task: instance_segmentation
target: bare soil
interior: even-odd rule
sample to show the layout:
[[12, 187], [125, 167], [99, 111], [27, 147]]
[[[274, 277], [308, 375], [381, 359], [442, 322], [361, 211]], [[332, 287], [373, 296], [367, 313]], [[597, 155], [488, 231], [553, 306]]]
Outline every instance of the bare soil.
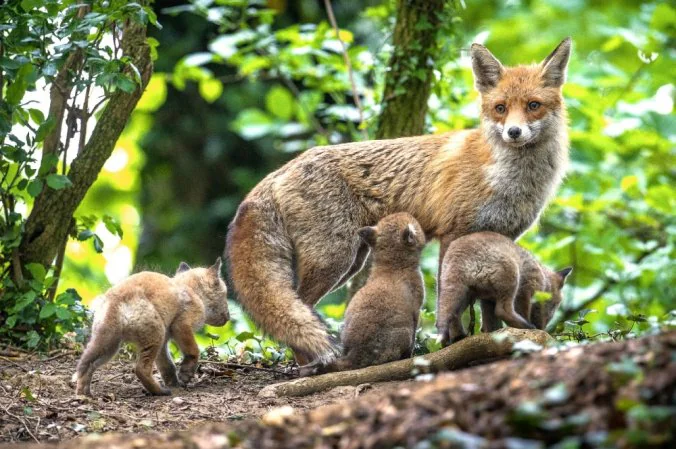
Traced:
[[[76, 396], [70, 382], [78, 357], [70, 352], [57, 354], [52, 360], [42, 361], [34, 356], [0, 357], [0, 442], [11, 443], [30, 441], [62, 441], [91, 433], [114, 432], [136, 432], [186, 430], [207, 422], [230, 422], [259, 417], [274, 408], [288, 405], [300, 411], [353, 398], [362, 390], [351, 387], [342, 387], [329, 391], [300, 398], [260, 398], [256, 395], [264, 386], [290, 379], [289, 375], [253, 368], [233, 369], [209, 361], [200, 365], [196, 378], [187, 388], [176, 388], [170, 397], [153, 397], [146, 394], [133, 372], [133, 360], [123, 355], [106, 364], [95, 373], [92, 388], [93, 398]], [[395, 383], [383, 383], [376, 386], [377, 391], [389, 388]]]

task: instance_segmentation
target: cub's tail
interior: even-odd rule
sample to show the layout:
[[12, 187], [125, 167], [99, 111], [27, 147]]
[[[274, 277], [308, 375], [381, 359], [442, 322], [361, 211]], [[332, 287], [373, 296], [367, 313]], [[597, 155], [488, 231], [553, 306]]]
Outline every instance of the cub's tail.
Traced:
[[325, 327], [312, 310], [301, 301], [294, 288], [293, 253], [292, 244], [284, 228], [283, 223], [271, 200], [247, 200], [241, 204], [227, 235], [226, 253], [232, 285], [238, 300], [257, 325], [275, 339], [289, 345], [297, 355], [327, 365], [336, 359], [338, 349], [332, 342]]

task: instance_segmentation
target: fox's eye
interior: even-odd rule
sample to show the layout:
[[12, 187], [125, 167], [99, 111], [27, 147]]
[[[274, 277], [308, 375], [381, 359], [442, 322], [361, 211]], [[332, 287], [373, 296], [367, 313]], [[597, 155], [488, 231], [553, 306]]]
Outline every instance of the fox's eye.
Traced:
[[506, 111], [506, 107], [502, 104], [499, 104], [495, 106], [495, 110], [499, 113], [501, 114], [505, 112]]
[[528, 106], [529, 110], [534, 110], [538, 109], [541, 104], [542, 103], [540, 103], [536, 101], [532, 101], [528, 103]]

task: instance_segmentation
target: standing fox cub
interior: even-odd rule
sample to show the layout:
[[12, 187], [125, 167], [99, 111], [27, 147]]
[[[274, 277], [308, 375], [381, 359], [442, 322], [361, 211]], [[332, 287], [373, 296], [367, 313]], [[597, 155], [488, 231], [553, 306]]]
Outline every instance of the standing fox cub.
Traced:
[[482, 45], [472, 44], [471, 55], [476, 87], [481, 95], [481, 128], [436, 135], [342, 144], [311, 149], [269, 175], [254, 188], [240, 206], [228, 232], [226, 251], [230, 275], [237, 299], [260, 327], [275, 338], [291, 346], [299, 362], [317, 361], [325, 365], [334, 361], [338, 351], [320, 320], [311, 309], [325, 294], [339, 287], [362, 268], [369, 247], [356, 236], [359, 228], [373, 225], [386, 215], [405, 211], [416, 217], [427, 239], [441, 239], [441, 255], [452, 240], [471, 232], [494, 231], [515, 240], [534, 223], [563, 178], [568, 158], [567, 117], [561, 93], [571, 49], [571, 39], [565, 39], [541, 64], [506, 68]]
[[373, 263], [367, 283], [352, 297], [346, 310], [344, 326], [341, 335], [344, 356], [338, 359], [333, 370], [355, 369], [410, 357], [412, 353], [420, 310], [424, 297], [424, 286], [419, 264], [420, 254], [425, 244], [425, 238], [419, 223], [408, 213], [396, 213], [388, 216], [379, 221], [376, 227], [363, 227], [357, 232], [364, 242], [373, 250]]
[[[517, 328], [544, 328], [553, 315], [561, 301], [561, 292], [565, 279], [572, 269], [568, 268], [555, 272], [542, 265], [528, 252], [506, 237], [492, 232], [480, 232], [461, 237], [450, 244], [444, 258], [440, 280], [442, 293], [437, 299], [437, 328], [443, 345], [458, 341], [466, 336], [461, 320], [462, 314], [475, 298], [479, 298], [482, 312], [482, 332], [489, 332], [499, 329], [501, 319], [509, 326]], [[537, 303], [531, 306], [531, 300], [536, 291], [551, 292], [551, 299], [544, 303]]]
[[[204, 325], [223, 326], [229, 319], [226, 287], [220, 275], [221, 263], [220, 257], [210, 268], [191, 268], [182, 262], [173, 279], [159, 273], [145, 272], [134, 274], [96, 299], [93, 305], [94, 315], [91, 339], [79, 362], [73, 378], [77, 394], [91, 395], [90, 385], [93, 372], [115, 355], [122, 341], [137, 344], [138, 356], [135, 373], [147, 391], [154, 395], [171, 395], [171, 390], [161, 386], [152, 376], [153, 363], [156, 363], [166, 386], [178, 386], [189, 381], [196, 370], [199, 351], [193, 332]], [[168, 341], [171, 337], [184, 355], [178, 376], [168, 348]]]

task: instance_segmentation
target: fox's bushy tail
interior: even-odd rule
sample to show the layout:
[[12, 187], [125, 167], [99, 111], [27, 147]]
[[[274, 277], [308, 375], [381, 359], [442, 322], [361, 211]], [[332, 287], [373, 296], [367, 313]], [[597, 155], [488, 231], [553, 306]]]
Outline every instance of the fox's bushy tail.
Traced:
[[294, 289], [293, 248], [282, 221], [271, 200], [246, 200], [240, 206], [228, 233], [226, 248], [230, 279], [238, 301], [258, 325], [273, 338], [288, 345], [296, 352], [324, 364], [331, 363], [338, 353], [338, 349], [332, 342], [324, 325], [308, 306], [303, 303]]

